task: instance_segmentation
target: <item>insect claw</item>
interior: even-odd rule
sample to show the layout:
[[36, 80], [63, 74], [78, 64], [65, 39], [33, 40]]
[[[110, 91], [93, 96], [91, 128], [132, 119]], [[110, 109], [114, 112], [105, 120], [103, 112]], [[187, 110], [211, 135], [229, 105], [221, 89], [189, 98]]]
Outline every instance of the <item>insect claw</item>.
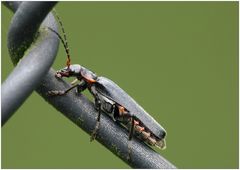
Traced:
[[129, 140], [128, 143], [128, 152], [127, 159], [130, 163], [131, 162], [131, 158], [132, 146], [132, 140]]

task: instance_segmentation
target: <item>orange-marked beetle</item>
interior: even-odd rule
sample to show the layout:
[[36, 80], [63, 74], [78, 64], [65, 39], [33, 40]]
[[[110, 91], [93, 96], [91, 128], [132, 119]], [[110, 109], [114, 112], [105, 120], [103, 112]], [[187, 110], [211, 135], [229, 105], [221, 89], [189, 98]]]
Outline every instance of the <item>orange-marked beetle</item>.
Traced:
[[[86, 89], [93, 95], [96, 110], [98, 110], [97, 122], [91, 136], [91, 141], [94, 140], [100, 125], [100, 117], [103, 111], [114, 120], [117, 122], [129, 131], [129, 140], [132, 140], [133, 135], [140, 139], [151, 146], [155, 146], [161, 149], [165, 148], [165, 142], [166, 132], [164, 128], [158, 123], [131, 97], [122, 89], [119, 86], [109, 79], [104, 77], [98, 76], [94, 73], [88, 69], [78, 64], [70, 65], [70, 56], [65, 32], [63, 28], [61, 21], [55, 11], [55, 13], [62, 28], [62, 31], [64, 35], [64, 39], [60, 36], [58, 32], [50, 28], [49, 29], [55, 33], [59, 38], [63, 44], [68, 57], [67, 62], [67, 67], [57, 71], [55, 76], [58, 78], [69, 77], [77, 77], [72, 83], [72, 87], [68, 89], [64, 90], [54, 90], [47, 92], [52, 96], [64, 95], [68, 93], [71, 89], [77, 88], [77, 93], [80, 93]], [[77, 84], [76, 83], [77, 81], [81, 81]]]

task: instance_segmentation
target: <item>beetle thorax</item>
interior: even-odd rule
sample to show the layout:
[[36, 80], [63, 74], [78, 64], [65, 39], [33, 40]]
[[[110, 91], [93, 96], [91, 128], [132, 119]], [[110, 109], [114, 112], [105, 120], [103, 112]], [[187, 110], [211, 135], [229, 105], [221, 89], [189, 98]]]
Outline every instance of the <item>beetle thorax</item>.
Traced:
[[75, 65], [70, 65], [69, 68], [73, 74], [77, 75], [80, 74], [82, 67], [78, 64], [73, 64]]
[[84, 67], [81, 67], [80, 73], [81, 71], [81, 76], [87, 81], [91, 83], [95, 82], [97, 79], [97, 75], [88, 69]]

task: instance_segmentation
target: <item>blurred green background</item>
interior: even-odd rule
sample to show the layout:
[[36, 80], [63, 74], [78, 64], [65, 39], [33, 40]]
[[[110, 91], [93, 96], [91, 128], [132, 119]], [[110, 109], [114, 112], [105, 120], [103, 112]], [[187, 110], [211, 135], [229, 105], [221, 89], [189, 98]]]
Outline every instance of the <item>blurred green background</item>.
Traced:
[[[56, 8], [63, 22], [68, 38], [73, 63], [78, 63], [114, 81], [127, 92], [159, 122], [165, 127], [168, 133], [167, 138], [167, 149], [159, 152], [179, 168], [238, 168], [238, 119], [238, 2], [62, 2], [57, 4]], [[57, 111], [34, 92], [18, 110], [2, 129], [2, 168], [130, 168], [96, 141], [89, 143], [89, 136]], [[13, 68], [7, 50], [7, 41], [6, 37], [11, 19], [13, 15], [6, 7], [2, 5], [2, 83]], [[61, 45], [56, 61], [52, 67], [59, 69], [65, 66], [66, 56]]]

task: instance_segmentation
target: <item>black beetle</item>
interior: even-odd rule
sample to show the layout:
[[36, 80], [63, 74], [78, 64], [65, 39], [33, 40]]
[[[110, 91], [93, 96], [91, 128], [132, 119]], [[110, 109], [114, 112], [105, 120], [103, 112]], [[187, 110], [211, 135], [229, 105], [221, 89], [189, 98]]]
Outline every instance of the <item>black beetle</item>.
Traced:
[[[118, 122], [125, 128], [129, 131], [129, 140], [131, 140], [135, 131], [137, 137], [152, 146], [156, 146], [162, 149], [165, 148], [165, 140], [166, 132], [164, 128], [158, 123], [132, 98], [123, 90], [119, 86], [109, 79], [104, 77], [98, 76], [94, 73], [88, 69], [78, 64], [70, 65], [70, 55], [65, 32], [63, 28], [62, 23], [55, 10], [55, 13], [62, 28], [62, 32], [64, 33], [65, 42], [63, 39], [56, 31], [51, 28], [47, 28], [52, 31], [58, 36], [62, 43], [66, 52], [68, 58], [67, 61], [67, 67], [57, 71], [55, 76], [58, 78], [67, 77], [77, 77], [72, 83], [73, 86], [63, 91], [55, 90], [49, 91], [48, 94], [52, 96], [60, 95], [64, 95], [68, 93], [71, 89], [76, 88], [79, 94], [87, 88], [93, 96], [95, 100], [95, 106], [98, 111], [97, 122], [94, 130], [91, 136], [91, 140], [95, 139], [100, 122], [101, 110], [108, 114], [113, 120]], [[74, 84], [79, 80], [80, 81], [78, 84]]]
[[64, 95], [72, 89], [76, 87], [79, 94], [87, 88], [94, 97], [95, 99], [95, 107], [99, 112], [96, 127], [92, 135], [93, 140], [99, 126], [101, 111], [105, 112], [114, 120], [119, 122], [123, 124], [123, 126], [130, 130], [129, 135], [130, 140], [134, 131], [136, 131], [139, 137], [148, 143], [148, 144], [156, 146], [162, 149], [165, 145], [165, 138], [166, 132], [163, 127], [156, 122], [142, 107], [123, 90], [117, 85], [112, 81], [107, 78], [103, 77], [99, 77], [94, 73], [86, 68], [77, 64], [75, 64], [60, 70], [56, 72], [56, 77], [60, 78], [65, 77], [76, 77], [80, 82], [79, 84], [75, 85], [64, 91], [49, 91], [49, 95]]

